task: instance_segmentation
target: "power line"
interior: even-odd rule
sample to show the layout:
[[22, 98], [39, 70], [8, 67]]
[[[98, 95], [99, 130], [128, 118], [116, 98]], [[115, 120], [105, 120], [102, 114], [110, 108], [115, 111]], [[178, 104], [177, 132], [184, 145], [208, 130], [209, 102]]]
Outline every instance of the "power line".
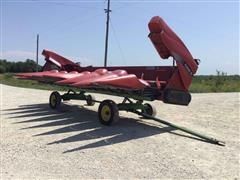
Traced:
[[[61, 34], [57, 34], [61, 36], [61, 38], [57, 40], [60, 41], [62, 41], [60, 40], [64, 38], [62, 37], [66, 37], [66, 35], [68, 36], [72, 34], [72, 32], [74, 32], [80, 28], [81, 28], [85, 27], [83, 26], [85, 23], [89, 23], [95, 20], [100, 17], [104, 17], [99, 15], [104, 15], [103, 11], [101, 14], [97, 14], [93, 16], [91, 16], [81, 21], [79, 21], [81, 22], [76, 25], [78, 26], [74, 25], [76, 26], [71, 26], [67, 28], [59, 28], [60, 30], [58, 31], [62, 33]], [[46, 34], [45, 32], [45, 35], [48, 34], [47, 36], [50, 35], [48, 36], [52, 35], [49, 33], [49, 30]], [[62, 31], [65, 30], [67, 31]]]
[[[113, 30], [113, 34], [117, 45], [120, 53], [121, 55], [121, 57], [125, 64], [126, 64], [126, 60], [121, 46], [119, 41], [113, 24], [108, 14], [109, 21], [112, 29]], [[70, 17], [69, 17], [66, 19], [61, 21], [61, 26], [69, 24], [69, 22], [71, 22], [78, 17], [79, 17], [79, 15], [75, 15]], [[83, 19], [81, 19], [80, 24], [81, 25], [86, 22], [92, 21], [96, 16], [98, 17], [104, 13], [99, 13], [97, 14]], [[56, 29], [58, 26], [58, 24], [51, 26], [51, 28], [45, 28], [49, 31], [46, 31], [40, 34], [47, 34], [52, 31]], [[115, 8], [116, 12], [117, 11], [124, 8], [129, 7], [129, 5], [127, 6], [125, 5]], [[64, 5], [67, 3], [62, 3], [51, 1], [51, 3], [59, 5]], [[68, 31], [72, 29], [76, 29], [76, 26], [68, 26], [68, 28], [66, 28]], [[103, 64], [107, 65], [106, 60], [106, 48], [105, 50], [105, 63]], [[31, 0], [34, 2], [39, 3], [44, 1]], [[109, 13], [111, 10], [108, 8], [108, 9], [104, 11], [107, 13]], [[61, 39], [63, 39], [62, 35], [64, 34], [61, 32]], [[79, 26], [79, 23], [77, 23], [77, 30]], [[66, 29], [61, 27], [61, 30], [62, 32], [62, 29]], [[71, 34], [70, 32], [68, 35]], [[74, 25], [76, 24], [75, 22]], [[58, 29], [60, 29], [59, 27]], [[109, 3], [109, 0], [108, 1]]]
[[[4, 1], [2, 2], [11, 3], [32, 3], [36, 2], [43, 3], [62, 3], [65, 1], [60, 2], [58, 1], [60, 0], [6, 0], [8, 1]], [[65, 2], [74, 4], [79, 3], [102, 3], [102, 0], [68, 0], [67, 2], [66, 0]]]
[[[53, 24], [49, 24], [51, 25], [44, 28], [48, 30], [44, 32], [42, 32], [42, 34], [49, 33], [47, 32], [54, 30], [52, 29], [56, 29], [60, 24], [62, 26], [68, 24], [78, 18], [79, 20], [79, 14], [75, 14], [75, 15], [62, 19], [61, 18], [61, 22], [56, 23], [52, 25]], [[100, 8], [92, 7], [91, 8], [84, 6], [86, 7], [82, 7], [74, 5], [69, 3], [67, 4], [68, 3], [58, 2], [52, 1], [50, 0], [48, 4], [46, 5], [48, 6], [52, 4], [54, 5], [67, 6], [75, 7], [79, 9], [79, 8], [81, 9], [85, 9], [89, 11], [90, 10], [100, 10]], [[30, 0], [29, 2], [38, 3], [47, 3], [47, 1], [34, 0]]]
[[[61, 27], [65, 26], [69, 24], [78, 18], [80, 16], [77, 14], [72, 16], [71, 16], [64, 19], [61, 19], [61, 22], [53, 24], [53, 26], [51, 23], [51, 25], [47, 27], [45, 25], [45, 29], [47, 29], [47, 31], [41, 32], [42, 35], [47, 34], [52, 31], [56, 29], [60, 26]], [[66, 3], [59, 2], [55, 1], [52, 1], [50, 0], [48, 4], [48, 5], [50, 4], [65, 5], [69, 5]], [[28, 2], [45, 3], [48, 1], [35, 0], [31, 0]], [[126, 7], [129, 7], [129, 5], [127, 6], [126, 5], [122, 6], [117, 8], [116, 7], [114, 11], [117, 11]], [[87, 7], [83, 7], [75, 6], [70, 4], [70, 6], [76, 7], [84, 9], [88, 9], [89, 11], [89, 9], [94, 10], [94, 8], [92, 9]], [[103, 14], [101, 13], [99, 13], [95, 15], [90, 17], [91, 18], [101, 15]], [[76, 2], [86, 2], [84, 1], [73, 1]], [[99, 11], [100, 9], [99, 7], [99, 9], [97, 8]], [[89, 19], [88, 16], [87, 19]], [[81, 19], [80, 22], [82, 22]], [[108, 0], [104, 0], [106, 1]], [[131, 4], [130, 6], [132, 6]], [[70, 27], [72, 27], [71, 25]], [[102, 11], [102, 8], [101, 9]]]
[[[67, 3], [56, 1], [45, 1], [35, 0], [31, 0], [31, 2], [40, 3], [47, 3], [48, 7], [50, 5], [57, 5], [66, 7], [66, 6], [78, 8], [78, 9], [80, 8], [84, 9], [88, 8], [89, 9], [88, 7], [83, 7], [77, 6], [81, 3], [75, 2], [74, 5], [72, 1], [72, 3], [68, 1]], [[94, 7], [95, 9], [102, 10], [102, 8], [96, 7]], [[84, 3], [86, 4], [86, 2], [81, 2]], [[92, 2], [91, 4], [93, 4]]]
[[115, 40], [119, 49], [120, 55], [121, 53], [122, 60], [123, 60], [125, 65], [126, 65], [126, 61], [125, 56], [122, 49], [119, 41], [114, 27], [112, 21], [110, 17], [110, 23], [113, 33]]
[[[77, 27], [72, 25], [70, 26], [69, 23], [72, 22], [77, 19], [78, 21], [77, 17], [79, 17], [79, 15], [75, 15], [73, 16], [66, 18], [68, 19], [63, 20], [63, 23], [56, 24], [50, 28], [45, 28], [47, 29], [49, 29], [41, 34], [48, 34], [53, 31], [57, 29], [59, 31], [60, 28], [62, 32], [63, 27], [67, 25], [69, 26], [67, 29], [68, 30], [74, 29], [74, 27]], [[100, 17], [98, 16], [105, 14], [102, 12], [100, 13], [94, 14], [93, 16], [89, 16], [81, 19], [80, 20], [80, 21], [73, 23], [75, 24], [79, 25], [77, 26], [84, 24], [82, 23], [88, 22], [96, 17]], [[61, 24], [61, 28], [60, 26]]]

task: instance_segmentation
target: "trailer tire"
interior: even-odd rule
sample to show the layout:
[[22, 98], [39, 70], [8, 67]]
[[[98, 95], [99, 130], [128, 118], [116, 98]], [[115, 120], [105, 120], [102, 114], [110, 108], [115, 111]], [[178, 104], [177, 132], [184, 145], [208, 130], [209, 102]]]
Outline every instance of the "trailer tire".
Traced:
[[53, 92], [52, 92], [49, 98], [49, 104], [50, 108], [55, 109], [56, 109], [60, 108], [61, 104], [61, 99], [62, 101], [61, 94], [60, 96], [59, 92], [55, 91]]
[[142, 113], [144, 113], [150, 116], [155, 117], [157, 113], [157, 112], [156, 108], [152, 105], [148, 103], [145, 103], [144, 105], [145, 107], [142, 111]]
[[95, 104], [95, 100], [96, 100], [94, 96], [92, 95], [87, 95], [86, 98], [86, 102], [88, 106], [93, 106]]
[[101, 102], [98, 109], [98, 114], [99, 120], [101, 124], [109, 126], [110, 125], [113, 123], [118, 121], [119, 119], [119, 111], [117, 105], [114, 101], [110, 100], [105, 100]]

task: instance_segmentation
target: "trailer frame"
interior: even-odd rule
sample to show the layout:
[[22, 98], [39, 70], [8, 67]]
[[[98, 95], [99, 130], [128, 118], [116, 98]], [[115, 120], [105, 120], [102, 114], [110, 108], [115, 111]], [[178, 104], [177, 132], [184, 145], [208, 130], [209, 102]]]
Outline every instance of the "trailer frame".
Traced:
[[[71, 89], [66, 93], [60, 95], [60, 93], [56, 91], [52, 92], [49, 98], [49, 106], [53, 109], [59, 109], [61, 105], [61, 101], [78, 100], [86, 101], [88, 106], [92, 106], [96, 103], [100, 103], [98, 110], [98, 115], [100, 123], [104, 125], [110, 125], [115, 122], [119, 120], [119, 111], [125, 111], [133, 113], [138, 115], [145, 119], [150, 119], [165, 125], [172, 127], [176, 129], [192, 135], [212, 144], [216, 144], [221, 146], [225, 146], [225, 142], [219, 140], [211, 137], [202, 133], [197, 132], [191, 129], [177, 125], [173, 123], [166, 121], [156, 117], [156, 111], [155, 107], [148, 103], [144, 103], [144, 101], [153, 101], [153, 99], [146, 96], [138, 96], [125, 93], [126, 94], [118, 94], [112, 91], [105, 91], [103, 92], [95, 89], [80, 89], [79, 93]], [[113, 101], [108, 99], [102, 101], [96, 100], [94, 96], [90, 94], [85, 94], [91, 92], [99, 93], [116, 96], [123, 97], [123, 101], [120, 103], [116, 103]]]

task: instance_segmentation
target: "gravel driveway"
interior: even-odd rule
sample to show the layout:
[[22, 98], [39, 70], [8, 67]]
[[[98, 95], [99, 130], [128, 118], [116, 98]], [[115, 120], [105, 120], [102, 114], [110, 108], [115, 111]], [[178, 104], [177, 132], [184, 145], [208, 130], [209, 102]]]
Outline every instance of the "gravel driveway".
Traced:
[[[59, 179], [110, 178], [175, 178], [182, 179], [189, 178], [240, 179], [240, 143], [239, 128], [240, 124], [239, 115], [239, 93], [223, 93], [193, 94], [192, 101], [189, 107], [170, 105], [157, 101], [153, 102], [157, 109], [160, 118], [201, 132], [226, 142], [226, 147], [219, 146], [204, 142], [173, 128], [165, 126], [151, 120], [144, 120], [131, 113], [121, 112], [121, 121], [107, 128], [98, 122], [97, 113], [98, 104], [92, 107], [84, 106], [85, 102], [75, 101], [68, 102], [63, 105], [61, 111], [55, 111], [48, 108], [48, 99], [51, 92], [47, 91], [19, 88], [0, 84], [1, 94], [1, 179], [38, 179], [55, 178]], [[95, 94], [98, 100], [111, 99], [120, 103], [121, 98], [99, 95]]]

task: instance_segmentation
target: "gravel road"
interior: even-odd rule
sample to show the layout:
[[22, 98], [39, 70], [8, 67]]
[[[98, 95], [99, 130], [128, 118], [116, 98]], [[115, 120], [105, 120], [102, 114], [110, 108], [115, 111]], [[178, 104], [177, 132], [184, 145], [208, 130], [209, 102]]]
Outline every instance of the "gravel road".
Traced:
[[[188, 107], [165, 104], [157, 101], [152, 102], [157, 107], [158, 115], [161, 119], [182, 125], [227, 142], [225, 147], [219, 146], [204, 142], [180, 131], [160, 124], [151, 120], [144, 120], [131, 113], [121, 112], [121, 120], [109, 128], [99, 124], [97, 116], [98, 104], [92, 107], [84, 106], [85, 102], [75, 101], [65, 102], [60, 111], [51, 110], [48, 106], [48, 99], [51, 92], [47, 91], [19, 88], [0, 84], [1, 96], [1, 179], [45, 179], [49, 178], [64, 179], [107, 178], [170, 178], [174, 179], [199, 178], [207, 179], [211, 178], [218, 179], [240, 179], [240, 144], [239, 93], [221, 93], [193, 94], [191, 103]], [[111, 99], [120, 103], [121, 98], [99, 95], [95, 94], [98, 100]]]

